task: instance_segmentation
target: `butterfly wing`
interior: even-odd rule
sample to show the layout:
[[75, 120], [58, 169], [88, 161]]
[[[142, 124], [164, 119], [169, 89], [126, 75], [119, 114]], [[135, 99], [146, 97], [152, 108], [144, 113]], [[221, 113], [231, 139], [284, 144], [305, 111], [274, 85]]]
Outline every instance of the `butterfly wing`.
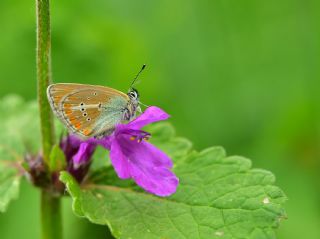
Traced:
[[55, 84], [48, 86], [47, 93], [50, 104], [54, 112], [57, 116], [66, 126], [69, 130], [83, 138], [87, 138], [102, 134], [108, 131], [112, 131], [115, 125], [121, 122], [125, 110], [129, 101], [129, 97], [125, 94], [114, 89], [102, 86], [63, 83], [59, 84]]

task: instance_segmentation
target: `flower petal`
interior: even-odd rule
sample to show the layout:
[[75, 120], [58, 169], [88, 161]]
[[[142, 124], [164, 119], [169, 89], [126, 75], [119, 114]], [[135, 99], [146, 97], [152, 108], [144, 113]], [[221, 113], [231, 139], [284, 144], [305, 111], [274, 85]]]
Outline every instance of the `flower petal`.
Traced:
[[82, 142], [80, 145], [80, 146], [77, 153], [74, 155], [72, 159], [73, 159], [74, 167], [76, 168], [80, 166], [80, 165], [85, 163], [88, 162], [92, 155], [96, 147], [96, 145], [89, 142]]
[[69, 161], [77, 152], [82, 141], [77, 137], [73, 135], [67, 135], [67, 136], [63, 138], [60, 142], [60, 147], [65, 154], [67, 161]]
[[151, 123], [168, 119], [170, 117], [166, 112], [159, 108], [155, 106], [150, 106], [139, 116], [132, 121], [127, 124], [126, 125], [127, 128], [134, 129], [140, 129], [146, 125]]
[[145, 141], [143, 141], [138, 144], [142, 146], [149, 152], [147, 152], [148, 154], [154, 156], [149, 159], [150, 160], [152, 160], [154, 164], [154, 165], [159, 166], [167, 167], [168, 168], [172, 168], [173, 166], [172, 160], [162, 151], [150, 143]]
[[111, 162], [119, 178], [123, 179], [127, 179], [130, 178], [129, 165], [128, 159], [126, 157], [122, 152], [121, 147], [115, 139], [111, 144], [110, 155]]
[[179, 181], [175, 174], [168, 169], [173, 166], [169, 157], [158, 149], [149, 143], [144, 141], [139, 143], [136, 141], [130, 140], [127, 135], [118, 135], [112, 144], [111, 148], [110, 157], [113, 164], [119, 177], [123, 178], [127, 178], [131, 177], [137, 184], [149, 192], [161, 196], [168, 196], [175, 192], [178, 185]]
[[177, 187], [179, 183], [179, 179], [175, 176], [175, 174], [171, 172], [168, 168], [162, 167], [155, 168], [154, 170], [148, 172], [148, 174], [145, 174], [141, 168], [132, 166], [130, 170], [133, 180], [140, 186], [147, 191], [153, 194], [164, 197], [166, 196], [170, 196], [172, 194], [176, 192]]

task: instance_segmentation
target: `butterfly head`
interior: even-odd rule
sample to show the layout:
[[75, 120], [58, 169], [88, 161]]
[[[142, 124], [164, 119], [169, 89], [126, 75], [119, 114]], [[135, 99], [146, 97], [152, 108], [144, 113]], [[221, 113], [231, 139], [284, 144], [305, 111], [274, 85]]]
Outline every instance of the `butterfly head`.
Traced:
[[133, 88], [131, 88], [128, 93], [129, 94], [127, 94], [132, 102], [138, 102], [139, 100], [139, 94], [137, 90]]
[[128, 106], [128, 115], [124, 117], [126, 118], [124, 119], [130, 120], [134, 118], [136, 114], [136, 111], [141, 112], [141, 110], [139, 104], [140, 104], [139, 99], [139, 94], [137, 90], [133, 88], [131, 88], [127, 94], [130, 100]]

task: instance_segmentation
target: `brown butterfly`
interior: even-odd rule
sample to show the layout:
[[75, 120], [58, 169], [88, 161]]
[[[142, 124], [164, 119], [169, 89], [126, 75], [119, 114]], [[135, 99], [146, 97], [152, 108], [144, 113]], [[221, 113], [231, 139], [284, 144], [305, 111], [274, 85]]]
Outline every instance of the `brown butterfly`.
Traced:
[[145, 64], [143, 66], [133, 81], [127, 94], [111, 88], [102, 86], [81, 84], [65, 83], [52, 84], [47, 89], [47, 94], [49, 102], [54, 113], [70, 131], [84, 139], [92, 137], [99, 137], [111, 134], [114, 131], [115, 125], [125, 121], [130, 121], [135, 117], [137, 110], [140, 110], [139, 103], [139, 93], [133, 86], [136, 80], [145, 67]]

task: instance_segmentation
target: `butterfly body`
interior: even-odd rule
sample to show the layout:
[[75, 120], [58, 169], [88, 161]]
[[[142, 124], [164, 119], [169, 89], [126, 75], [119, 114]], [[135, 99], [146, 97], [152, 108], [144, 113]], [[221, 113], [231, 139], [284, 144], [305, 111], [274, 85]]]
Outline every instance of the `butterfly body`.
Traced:
[[129, 121], [135, 117], [137, 109], [139, 111], [139, 93], [134, 89], [132, 87], [128, 94], [116, 90], [108, 87], [92, 85], [65, 83], [61, 83], [59, 84], [53, 84], [48, 87], [47, 94], [51, 107], [55, 114], [70, 131], [84, 139], [92, 137], [97, 137], [111, 134], [113, 132], [115, 125], [116, 125], [125, 121]]

